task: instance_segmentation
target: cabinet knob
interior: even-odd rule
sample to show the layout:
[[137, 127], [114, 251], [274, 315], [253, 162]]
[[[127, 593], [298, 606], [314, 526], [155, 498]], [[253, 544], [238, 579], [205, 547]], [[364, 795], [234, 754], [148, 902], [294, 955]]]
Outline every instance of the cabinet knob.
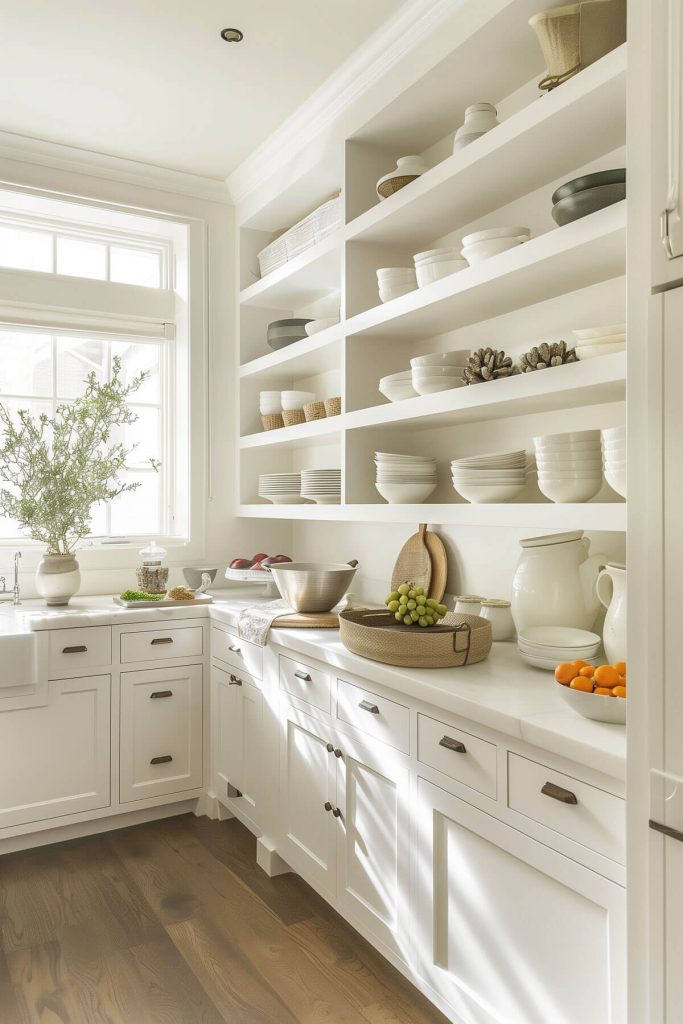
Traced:
[[297, 678], [303, 681], [308, 682], [312, 681], [312, 677], [308, 673], [301, 671], [295, 671], [294, 674], [295, 678]]
[[171, 644], [174, 642], [172, 637], [156, 637], [151, 640], [151, 645], [164, 645]]
[[324, 804], [324, 809], [328, 812], [332, 811], [333, 807], [333, 806], [330, 801], [326, 801]]
[[333, 753], [335, 748], [333, 744], [328, 742], [326, 745], [326, 749], [328, 753]]
[[228, 648], [229, 651], [238, 655], [241, 655], [241, 650], [238, 646], [230, 645]]
[[379, 715], [380, 711], [378, 706], [366, 700], [362, 700], [358, 706], [362, 709], [373, 714]]
[[150, 699], [159, 699], [171, 697], [173, 696], [173, 692], [170, 690], [164, 690], [162, 691], [155, 691], [150, 694]]
[[342, 756], [342, 751], [339, 747], [334, 749], [334, 754], [336, 758], [341, 758]]
[[161, 755], [163, 756], [158, 756], [151, 759], [150, 764], [154, 765], [172, 762], [173, 759], [171, 755]]
[[541, 789], [542, 794], [566, 804], [578, 805], [578, 799], [574, 793], [550, 782], [546, 782]]
[[324, 809], [328, 812], [332, 812], [333, 816], [337, 818], [341, 817], [341, 812], [339, 808], [334, 806], [330, 801], [326, 801], [324, 805]]
[[70, 654], [87, 653], [87, 646], [83, 645], [77, 645], [75, 646], [68, 646], [63, 648], [62, 653], [65, 654]]
[[439, 742], [439, 745], [454, 752], [462, 753], [466, 753], [466, 746], [460, 741], [446, 735], [445, 734]]
[[243, 684], [242, 680], [238, 677], [233, 674], [231, 674], [229, 678], [229, 685], [233, 685], [242, 686]]

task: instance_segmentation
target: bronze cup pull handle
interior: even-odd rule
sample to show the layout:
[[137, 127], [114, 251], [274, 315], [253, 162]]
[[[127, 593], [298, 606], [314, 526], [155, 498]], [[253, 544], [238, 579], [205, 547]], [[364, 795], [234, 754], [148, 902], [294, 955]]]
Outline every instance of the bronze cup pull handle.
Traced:
[[164, 690], [162, 691], [155, 691], [150, 694], [150, 699], [159, 699], [171, 697], [173, 696], [173, 691], [169, 690]]
[[171, 644], [174, 642], [172, 637], [156, 637], [151, 640], [151, 645], [162, 645]]
[[565, 789], [550, 782], [546, 782], [541, 789], [541, 793], [560, 802], [567, 804], [578, 805], [578, 800], [575, 794], [569, 790]]
[[299, 670], [294, 672], [294, 677], [301, 680], [305, 682], [311, 682], [312, 678], [309, 673]]
[[439, 745], [449, 750], [460, 753], [466, 753], [466, 746], [460, 741], [446, 735], [445, 734], [439, 742]]
[[86, 645], [76, 645], [74, 646], [68, 646], [62, 649], [62, 654], [71, 654], [86, 653], [88, 649]]
[[171, 755], [164, 755], [155, 757], [150, 760], [150, 764], [153, 765], [161, 764], [171, 762], [173, 759]]
[[378, 706], [366, 700], [362, 700], [358, 706], [362, 709], [373, 714], [379, 715], [380, 711]]

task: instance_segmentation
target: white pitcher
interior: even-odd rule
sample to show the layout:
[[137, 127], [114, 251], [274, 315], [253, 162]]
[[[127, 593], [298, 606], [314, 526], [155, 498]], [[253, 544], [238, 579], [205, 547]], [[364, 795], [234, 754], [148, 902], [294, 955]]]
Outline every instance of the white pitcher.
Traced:
[[580, 531], [523, 539], [520, 543], [523, 550], [512, 582], [512, 614], [518, 634], [523, 633], [525, 628], [535, 626], [564, 626], [590, 630], [599, 611], [600, 603], [595, 590], [595, 584], [600, 568], [606, 564], [608, 558], [602, 554], [589, 555], [590, 540]]
[[596, 583], [596, 595], [607, 610], [603, 628], [603, 644], [608, 661], [612, 663], [627, 660], [627, 624], [626, 567], [617, 563], [608, 563], [598, 576]]

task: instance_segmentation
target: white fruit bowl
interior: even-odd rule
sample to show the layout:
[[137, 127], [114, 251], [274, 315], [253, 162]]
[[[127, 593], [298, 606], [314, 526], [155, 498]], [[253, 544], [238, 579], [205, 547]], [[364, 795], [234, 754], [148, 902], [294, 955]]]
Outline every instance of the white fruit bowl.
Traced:
[[571, 687], [557, 684], [560, 695], [573, 710], [585, 718], [601, 722], [618, 725], [626, 725], [626, 712], [627, 698], [613, 697], [571, 689]]

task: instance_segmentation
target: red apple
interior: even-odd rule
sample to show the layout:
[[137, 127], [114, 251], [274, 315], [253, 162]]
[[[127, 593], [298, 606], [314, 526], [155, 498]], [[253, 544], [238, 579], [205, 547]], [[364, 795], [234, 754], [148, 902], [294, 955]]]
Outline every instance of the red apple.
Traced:
[[282, 563], [291, 562], [292, 560], [288, 555], [278, 554], [269, 560], [270, 564], [275, 564]]
[[259, 561], [251, 566], [252, 571], [265, 571], [264, 567]]
[[261, 563], [265, 559], [269, 557], [267, 553], [256, 553], [252, 559], [252, 563]]
[[252, 568], [252, 563], [250, 560], [242, 558], [235, 558], [230, 564], [230, 569], [244, 570]]

